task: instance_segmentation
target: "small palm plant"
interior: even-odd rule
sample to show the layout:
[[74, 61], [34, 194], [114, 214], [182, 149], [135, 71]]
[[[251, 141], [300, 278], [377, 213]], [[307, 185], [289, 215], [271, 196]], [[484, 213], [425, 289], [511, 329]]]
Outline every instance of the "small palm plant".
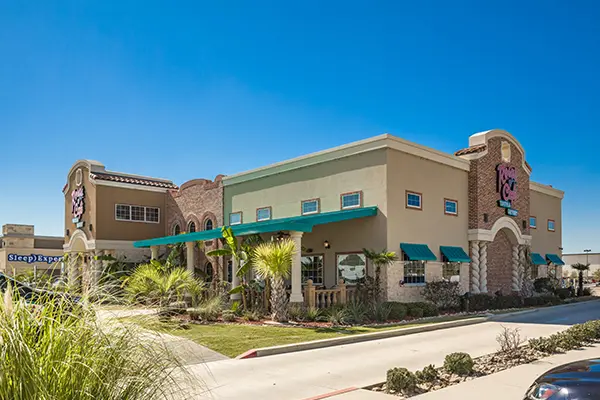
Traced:
[[283, 322], [287, 321], [287, 295], [285, 289], [285, 279], [290, 277], [291, 270], [292, 258], [296, 250], [294, 242], [288, 238], [274, 242], [268, 242], [260, 244], [253, 250], [254, 264], [255, 271], [260, 278], [270, 280], [271, 286], [271, 291], [270, 300], [272, 312], [272, 318], [274, 321]]
[[582, 297], [583, 291], [583, 275], [584, 271], [588, 271], [590, 266], [589, 264], [576, 263], [576, 264], [571, 265], [572, 268], [578, 271], [578, 291], [577, 295]]
[[171, 303], [177, 301], [182, 301], [186, 293], [192, 295], [192, 302], [196, 303], [200, 297], [204, 286], [203, 282], [195, 278], [192, 273], [182, 268], [167, 268], [159, 261], [153, 260], [147, 264], [143, 264], [137, 267], [132, 274], [124, 282], [124, 287], [126, 292], [132, 301], [155, 304], [162, 308], [166, 307]]
[[375, 251], [376, 250], [363, 249], [363, 253], [368, 260], [375, 266], [375, 286], [373, 296], [374, 298], [372, 299], [374, 303], [378, 303], [381, 299], [381, 268], [386, 267], [392, 264], [399, 259], [395, 252], [390, 252], [385, 249], [379, 252]]

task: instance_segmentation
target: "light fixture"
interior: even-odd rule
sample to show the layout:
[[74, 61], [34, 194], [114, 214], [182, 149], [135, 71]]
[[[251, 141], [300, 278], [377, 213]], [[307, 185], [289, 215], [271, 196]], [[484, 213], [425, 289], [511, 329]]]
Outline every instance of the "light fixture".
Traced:
[[328, 240], [325, 240], [323, 244], [325, 249], [329, 249], [330, 248], [330, 244]]

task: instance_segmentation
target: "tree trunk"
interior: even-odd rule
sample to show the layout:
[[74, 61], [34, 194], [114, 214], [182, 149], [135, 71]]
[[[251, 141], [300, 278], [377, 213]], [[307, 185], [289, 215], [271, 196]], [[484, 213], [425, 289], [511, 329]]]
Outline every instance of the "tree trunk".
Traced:
[[285, 283], [283, 279], [280, 278], [276, 279], [271, 279], [271, 297], [272, 319], [278, 322], [287, 322], [287, 298], [285, 288]]
[[582, 296], [583, 294], [583, 270], [580, 270], [579, 273], [578, 291], [578, 296]]

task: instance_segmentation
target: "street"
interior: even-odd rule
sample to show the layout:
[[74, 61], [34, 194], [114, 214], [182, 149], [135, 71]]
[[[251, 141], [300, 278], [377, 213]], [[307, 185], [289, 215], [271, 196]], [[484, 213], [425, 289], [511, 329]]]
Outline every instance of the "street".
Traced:
[[203, 389], [194, 389], [194, 398], [211, 399], [280, 399], [300, 400], [352, 387], [361, 387], [383, 381], [387, 370], [392, 367], [402, 366], [412, 370], [420, 369], [429, 364], [441, 365], [446, 354], [458, 351], [466, 352], [475, 357], [494, 352], [497, 348], [496, 336], [504, 327], [519, 328], [523, 336], [529, 338], [548, 335], [564, 329], [573, 324], [600, 318], [600, 302], [593, 301], [554, 308], [544, 309], [522, 315], [502, 317], [497, 321], [369, 342], [245, 360], [226, 360], [188, 366], [189, 371], [202, 382]]

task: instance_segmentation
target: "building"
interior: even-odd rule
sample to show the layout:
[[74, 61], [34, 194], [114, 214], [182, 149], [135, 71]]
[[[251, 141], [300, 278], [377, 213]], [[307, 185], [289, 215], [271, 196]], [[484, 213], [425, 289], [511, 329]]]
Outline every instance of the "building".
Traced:
[[[527, 163], [524, 148], [510, 133], [502, 130], [491, 130], [472, 135], [467, 148], [448, 154], [386, 134], [249, 171], [220, 178], [221, 191], [212, 183], [208, 185], [216, 196], [222, 192], [222, 212], [218, 210], [218, 201], [200, 202], [190, 206], [176, 201], [181, 212], [170, 223], [167, 236], [136, 240], [134, 246], [139, 249], [151, 249], [152, 256], [157, 256], [165, 245], [186, 243], [188, 268], [197, 267], [195, 241], [219, 241], [221, 229], [213, 224], [209, 230], [201, 218], [190, 218], [186, 213], [202, 216], [213, 214], [215, 222], [230, 225], [237, 236], [260, 234], [266, 238], [291, 237], [301, 251], [294, 257], [290, 285], [290, 302], [307, 301], [306, 283], [311, 280], [317, 291], [331, 291], [340, 286], [351, 288], [358, 278], [372, 273], [372, 268], [362, 254], [362, 248], [387, 249], [397, 252], [401, 259], [382, 271], [386, 299], [398, 301], [419, 301], [422, 287], [426, 282], [445, 278], [459, 281], [463, 292], [509, 293], [521, 290], [528, 257], [534, 263], [530, 277], [561, 276], [562, 191], [530, 180], [531, 166]], [[202, 226], [202, 230], [181, 234], [191, 221]], [[239, 283], [234, 273], [231, 279], [234, 286]]]
[[565, 262], [565, 266], [563, 268], [563, 277], [572, 277], [574, 272], [578, 277], [578, 271], [574, 270], [571, 266], [578, 263], [583, 264], [589, 264], [590, 268], [588, 271], [584, 272], [584, 276], [591, 278], [596, 271], [600, 269], [600, 253], [594, 253], [590, 252], [588, 253], [582, 252], [584, 253], [572, 253], [563, 255], [563, 261]]
[[47, 273], [59, 276], [62, 270], [63, 246], [64, 239], [61, 237], [35, 235], [33, 225], [6, 224], [2, 226], [2, 236], [0, 236], [0, 272], [11, 275], [18, 275], [32, 271], [36, 273]]

